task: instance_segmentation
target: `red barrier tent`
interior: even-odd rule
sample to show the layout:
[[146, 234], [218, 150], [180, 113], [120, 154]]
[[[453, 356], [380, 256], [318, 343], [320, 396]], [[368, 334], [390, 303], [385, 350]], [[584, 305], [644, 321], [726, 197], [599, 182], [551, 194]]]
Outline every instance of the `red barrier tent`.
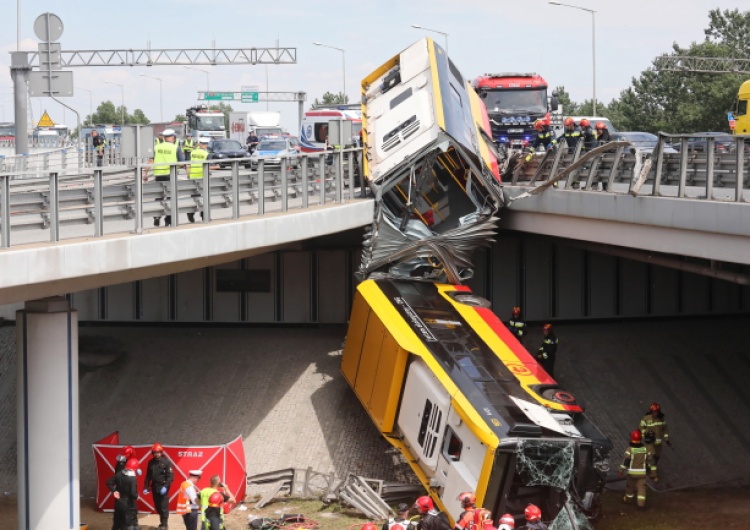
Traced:
[[[170, 511], [175, 512], [180, 484], [187, 479], [190, 470], [203, 470], [202, 476], [196, 485], [201, 489], [210, 485], [210, 476], [219, 475], [222, 479], [226, 489], [232, 493], [239, 503], [244, 499], [246, 491], [246, 469], [242, 436], [224, 445], [208, 446], [180, 446], [163, 444], [164, 454], [172, 461], [175, 478], [170, 489]], [[114, 511], [114, 499], [106, 484], [107, 480], [113, 476], [116, 463], [116, 456], [122, 453], [124, 446], [119, 442], [119, 432], [115, 432], [92, 445], [96, 465], [97, 483], [97, 493], [96, 498], [97, 506], [100, 511]], [[140, 493], [144, 488], [146, 467], [151, 457], [151, 444], [148, 445], [133, 445], [135, 456], [141, 464], [142, 475], [137, 477], [139, 494], [138, 511], [142, 513], [155, 513], [152, 494], [144, 495]]]

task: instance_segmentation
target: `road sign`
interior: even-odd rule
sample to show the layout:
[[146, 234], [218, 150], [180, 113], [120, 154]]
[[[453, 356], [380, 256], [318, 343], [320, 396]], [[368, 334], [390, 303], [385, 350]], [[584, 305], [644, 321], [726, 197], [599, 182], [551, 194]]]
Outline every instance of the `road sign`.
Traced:
[[60, 17], [50, 12], [38, 16], [34, 23], [34, 27], [35, 35], [41, 40], [45, 42], [57, 42], [62, 34], [64, 27]]
[[241, 92], [241, 102], [246, 103], [251, 103], [258, 102], [259, 100], [259, 93], [257, 92]]
[[29, 96], [34, 97], [73, 97], [73, 71], [53, 70], [51, 73], [47, 71], [33, 71], [29, 73]]
[[51, 119], [48, 113], [45, 111], [43, 115], [39, 121], [37, 125], [39, 127], [53, 127], [56, 125], [55, 124]]
[[206, 100], [229, 101], [233, 101], [235, 98], [233, 92], [206, 92], [204, 98]]

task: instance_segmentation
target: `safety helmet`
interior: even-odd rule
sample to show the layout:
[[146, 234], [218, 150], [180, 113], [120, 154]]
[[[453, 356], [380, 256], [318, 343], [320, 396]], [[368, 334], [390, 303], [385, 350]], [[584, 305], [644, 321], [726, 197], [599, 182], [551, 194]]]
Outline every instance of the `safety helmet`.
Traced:
[[497, 530], [514, 530], [514, 525], [506, 524], [507, 523], [503, 523], [499, 525]]
[[655, 413], [659, 413], [661, 409], [659, 403], [655, 402], [651, 404], [649, 408], [650, 412]]
[[506, 512], [499, 520], [499, 524], [502, 528], [502, 525], [506, 525], [506, 527], [510, 529], [514, 529], [515, 527], [515, 519], [511, 514], [507, 513]]
[[566, 127], [571, 126], [575, 126], [575, 120], [571, 117], [569, 117], [564, 120], [564, 124]]
[[543, 120], [539, 119], [534, 122], [534, 128], [537, 130], [541, 131], [544, 127], [545, 123]]
[[607, 128], [606, 124], [603, 122], [597, 122], [596, 125], [596, 129], [598, 130], [602, 130]]
[[138, 459], [134, 458], [130, 458], [126, 463], [124, 468], [130, 471], [136, 471], [139, 467], [139, 463]]
[[424, 514], [433, 509], [434, 509], [434, 505], [432, 499], [428, 496], [422, 496], [417, 498], [414, 506], [419, 512]]
[[464, 509], [470, 506], [475, 506], [476, 500], [475, 494], [472, 492], [462, 492], [457, 496], [457, 500], [461, 501], [461, 504]]
[[526, 508], [524, 513], [527, 521], [537, 521], [541, 519], [541, 512], [540, 508], [533, 504], [529, 504]]
[[131, 458], [134, 454], [134, 449], [132, 446], [128, 445], [123, 450], [123, 455], [127, 458]]
[[516, 316], [520, 316], [521, 312], [521, 308], [519, 306], [515, 306], [512, 310], [512, 315], [518, 317]]
[[588, 127], [590, 126], [590, 122], [588, 119], [584, 118], [580, 120], [579, 125], [582, 127]]
[[633, 443], [641, 443], [642, 441], [642, 434], [640, 430], [636, 429], [631, 432], [630, 437], [630, 442]]
[[376, 525], [370, 522], [368, 522], [363, 525], [360, 530], [377, 530], [377, 529]]
[[222, 493], [216, 491], [209, 496], [208, 503], [208, 507], [221, 507], [224, 501], [224, 497]]
[[543, 330], [546, 331], [551, 331], [552, 329], [552, 324], [550, 323], [545, 323], [543, 326]]
[[154, 443], [151, 449], [152, 454], [153, 453], [158, 452], [163, 452], [163, 447], [158, 443]]

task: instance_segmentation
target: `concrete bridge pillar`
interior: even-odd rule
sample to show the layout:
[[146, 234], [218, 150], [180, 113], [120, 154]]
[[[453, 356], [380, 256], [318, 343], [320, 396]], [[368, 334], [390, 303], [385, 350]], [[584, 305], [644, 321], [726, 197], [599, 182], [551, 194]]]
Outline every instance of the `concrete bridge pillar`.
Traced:
[[18, 394], [18, 463], [18, 530], [78, 530], [80, 525], [79, 441], [78, 362], [78, 328], [77, 311], [71, 309], [68, 299], [58, 297], [26, 302], [24, 309], [17, 312]]

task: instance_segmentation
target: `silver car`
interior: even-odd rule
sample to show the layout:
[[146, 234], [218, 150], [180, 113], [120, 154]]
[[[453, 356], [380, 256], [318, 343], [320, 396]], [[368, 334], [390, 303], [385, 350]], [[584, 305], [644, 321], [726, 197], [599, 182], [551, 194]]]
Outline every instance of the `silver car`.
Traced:
[[288, 168], [296, 168], [299, 164], [299, 148], [295, 138], [290, 136], [280, 136], [261, 139], [251, 157], [251, 168], [257, 169], [259, 160], [264, 160], [264, 167], [273, 166], [280, 166], [282, 159], [286, 159]]

